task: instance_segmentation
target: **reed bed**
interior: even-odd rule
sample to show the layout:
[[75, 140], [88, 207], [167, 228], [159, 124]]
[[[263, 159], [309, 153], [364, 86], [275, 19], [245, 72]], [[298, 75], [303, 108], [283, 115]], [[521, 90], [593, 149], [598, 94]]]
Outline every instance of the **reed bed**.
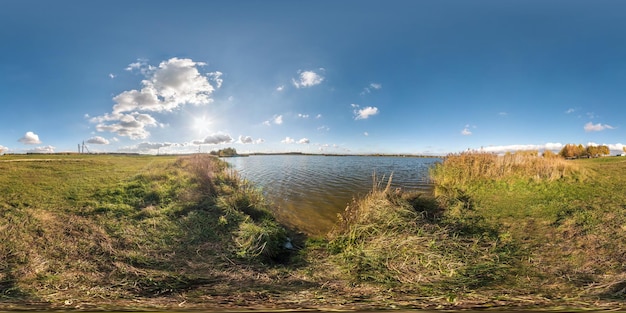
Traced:
[[455, 194], [463, 190], [470, 184], [482, 181], [509, 180], [555, 181], [566, 178], [582, 179], [583, 174], [579, 165], [552, 154], [545, 154], [540, 157], [537, 151], [520, 151], [503, 155], [497, 155], [492, 153], [473, 151], [447, 155], [443, 161], [431, 169], [430, 175], [435, 187], [436, 196]]
[[408, 195], [390, 188], [391, 177], [387, 184], [375, 183], [373, 189], [368, 195], [349, 204], [340, 216], [338, 226], [331, 234], [329, 245], [333, 262], [343, 270], [348, 279], [360, 283], [374, 283], [404, 290], [417, 290], [425, 294], [438, 294], [443, 291], [462, 290], [499, 283], [506, 276], [504, 271], [508, 266], [508, 257], [502, 253], [503, 246], [498, 241], [497, 236], [487, 236], [482, 229], [472, 232], [465, 231], [477, 225], [464, 224], [462, 228], [458, 223], [440, 214], [441, 210], [435, 200], [424, 195]]
[[551, 181], [563, 178], [579, 172], [579, 167], [569, 161], [557, 156], [543, 157], [538, 155], [538, 151], [520, 151], [513, 153], [508, 153], [501, 156], [491, 153], [473, 151], [454, 154], [451, 154], [445, 157], [443, 162], [439, 164], [431, 171], [431, 175], [436, 184], [450, 180], [454, 180], [461, 184], [468, 182], [484, 179], [501, 179], [509, 177], [526, 178]]

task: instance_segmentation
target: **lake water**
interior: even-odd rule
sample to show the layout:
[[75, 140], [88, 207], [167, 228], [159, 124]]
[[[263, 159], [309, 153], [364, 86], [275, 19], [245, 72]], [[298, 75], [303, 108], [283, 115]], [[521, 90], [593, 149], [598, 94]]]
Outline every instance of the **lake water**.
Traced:
[[404, 190], [432, 192], [427, 169], [441, 159], [435, 158], [347, 156], [279, 155], [255, 155], [247, 157], [238, 157], [225, 159], [240, 175], [262, 189], [265, 196], [273, 205], [276, 215], [283, 221], [309, 234], [320, 235], [329, 232], [337, 220], [337, 214], [343, 211], [353, 198], [367, 194], [373, 187], [373, 173], [380, 180], [385, 177], [385, 185], [389, 176], [393, 173], [392, 186], [399, 187]]

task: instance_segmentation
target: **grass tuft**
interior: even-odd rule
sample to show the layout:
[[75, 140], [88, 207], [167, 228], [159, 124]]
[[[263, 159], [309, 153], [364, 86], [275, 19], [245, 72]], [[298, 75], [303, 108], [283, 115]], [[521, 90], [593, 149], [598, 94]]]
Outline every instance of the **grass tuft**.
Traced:
[[381, 183], [375, 184], [374, 190], [364, 198], [353, 201], [340, 216], [338, 225], [332, 234], [329, 246], [334, 262], [343, 269], [348, 278], [357, 282], [370, 282], [407, 290], [419, 290], [432, 292], [446, 290], [464, 290], [474, 287], [491, 285], [503, 281], [510, 266], [511, 257], [505, 249], [505, 245], [489, 234], [462, 232], [461, 221], [444, 215], [434, 199], [430, 199], [425, 196], [405, 195], [398, 191], [388, 189], [391, 177], [383, 189]]

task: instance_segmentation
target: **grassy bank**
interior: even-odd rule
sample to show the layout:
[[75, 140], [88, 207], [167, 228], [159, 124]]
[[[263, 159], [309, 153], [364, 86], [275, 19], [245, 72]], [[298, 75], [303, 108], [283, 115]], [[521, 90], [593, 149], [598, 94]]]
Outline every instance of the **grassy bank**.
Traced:
[[[22, 156], [2, 157], [0, 167], [0, 301], [4, 303], [40, 303], [56, 307], [81, 307], [100, 304], [126, 306], [129, 302], [139, 306], [156, 306], [184, 302], [187, 296], [199, 300], [228, 293], [233, 286], [228, 281], [243, 281], [255, 276], [258, 283], [268, 282], [271, 275], [276, 275], [270, 266], [284, 261], [291, 252], [283, 248], [288, 232], [273, 219], [260, 192], [239, 178], [217, 158], [197, 155], [183, 158], [140, 156]], [[210, 290], [193, 294], [199, 287]]]
[[448, 214], [459, 216], [471, 216], [499, 232], [500, 236], [516, 247], [516, 275], [509, 277], [507, 293], [552, 300], [565, 299], [572, 303], [592, 303], [596, 301], [624, 301], [626, 297], [626, 195], [626, 159], [613, 157], [568, 161], [558, 158], [543, 158], [534, 154], [524, 153], [500, 156], [477, 153], [466, 153], [447, 157], [442, 164], [433, 169], [432, 175], [436, 185], [436, 194], [440, 204], [448, 209]]
[[[626, 158], [607, 158], [571, 161], [522, 153], [503, 156], [465, 153], [449, 156], [430, 172], [435, 183], [435, 196], [408, 194], [390, 187], [389, 180], [373, 180], [373, 192], [349, 204], [328, 237], [303, 240], [300, 235], [283, 227], [271, 214], [272, 209], [258, 190], [240, 178], [217, 158], [199, 155], [181, 157], [159, 156], [2, 156], [0, 164], [0, 309], [33, 307], [61, 309], [310, 308], [429, 308], [548, 307], [605, 308], [621, 307], [626, 295]], [[295, 249], [284, 248], [289, 241]]]

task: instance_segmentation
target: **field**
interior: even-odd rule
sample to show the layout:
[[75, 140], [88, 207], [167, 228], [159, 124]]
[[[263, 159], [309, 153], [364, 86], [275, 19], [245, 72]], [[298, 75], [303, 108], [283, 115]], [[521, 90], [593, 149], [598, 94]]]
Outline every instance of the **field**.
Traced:
[[567, 161], [559, 159], [549, 160], [523, 153], [501, 157], [483, 154], [451, 155], [431, 173], [436, 185], [435, 196], [412, 194], [390, 189], [387, 181], [376, 181], [370, 194], [349, 204], [333, 232], [322, 238], [309, 238], [280, 224], [271, 214], [272, 210], [260, 192], [217, 159], [206, 155], [180, 156], [66, 155], [0, 155], [0, 309], [141, 309], [254, 308], [292, 309], [489, 308], [622, 308], [626, 292], [626, 158], [613, 157]]

